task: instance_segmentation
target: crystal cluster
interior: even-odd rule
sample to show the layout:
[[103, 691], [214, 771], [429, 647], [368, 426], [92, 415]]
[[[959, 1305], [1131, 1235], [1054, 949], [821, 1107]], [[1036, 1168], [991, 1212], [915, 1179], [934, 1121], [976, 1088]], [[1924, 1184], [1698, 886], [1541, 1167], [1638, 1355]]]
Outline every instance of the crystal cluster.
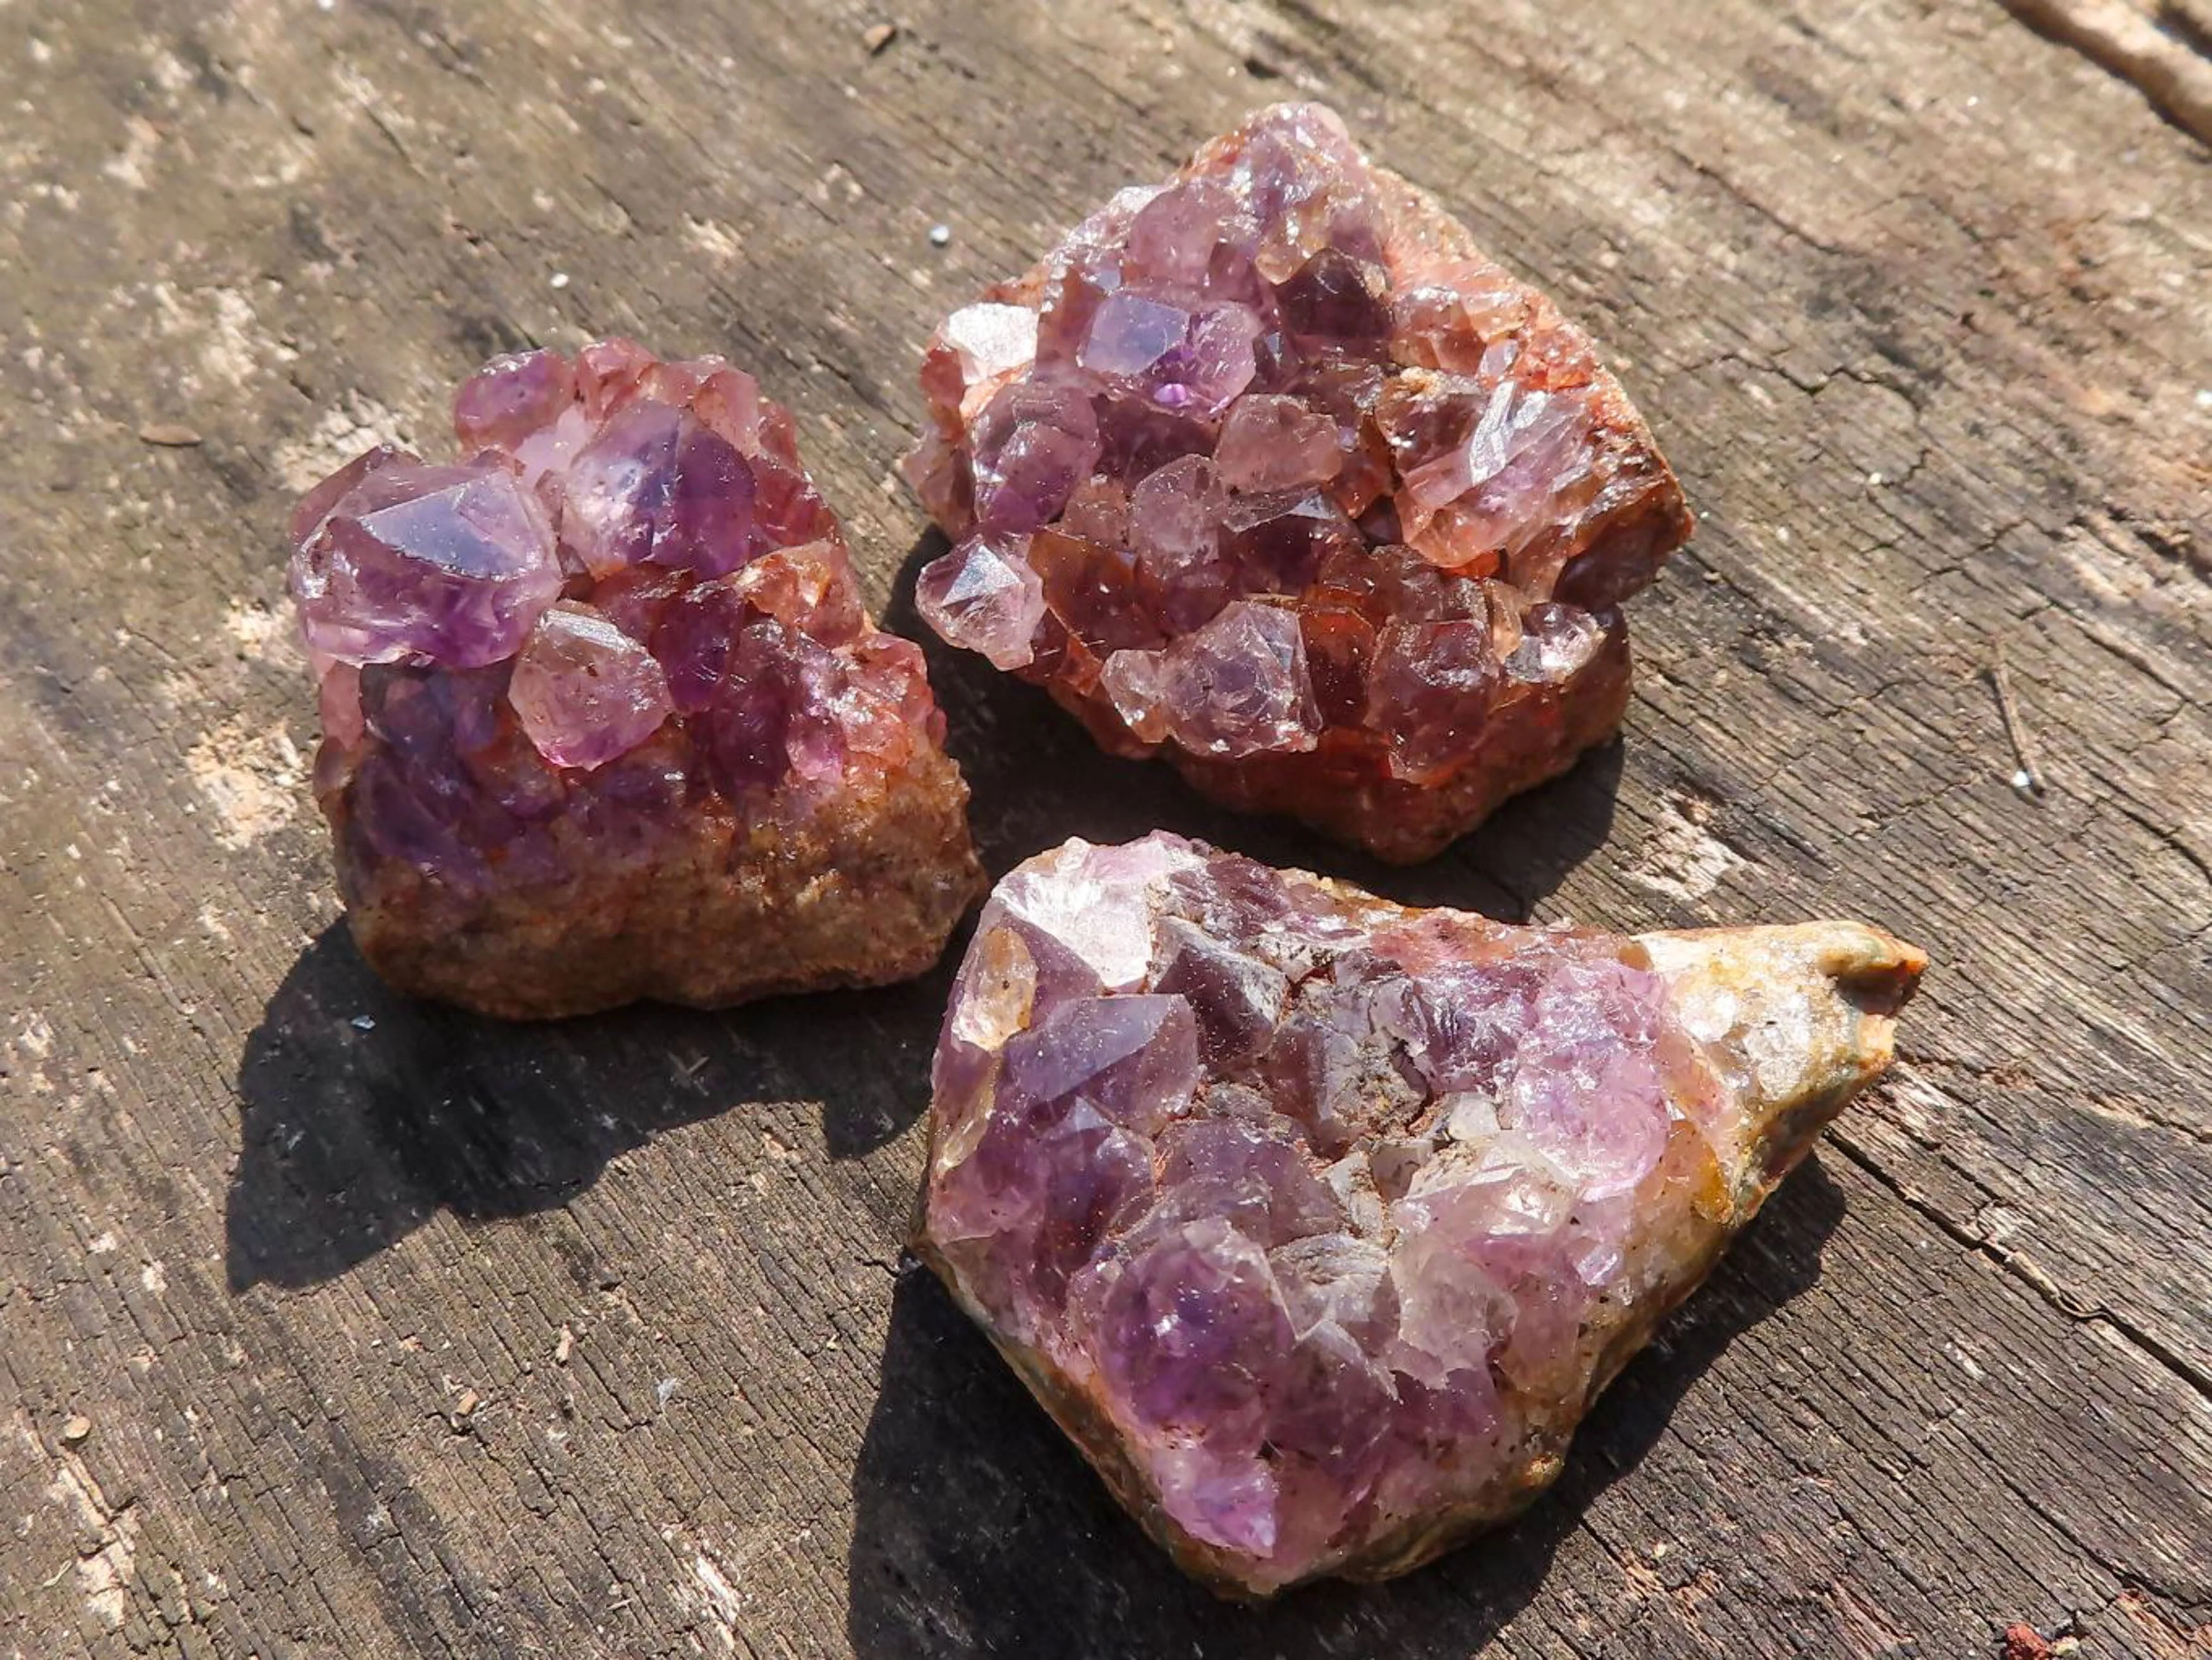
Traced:
[[1403, 1571], [1527, 1502], [1554, 1476], [1585, 1406], [1711, 1265], [1830, 1117], [1889, 1061], [1893, 1018], [1924, 962], [1915, 950], [1852, 922], [1628, 938], [1502, 925], [1457, 911], [1407, 909], [1351, 888], [1158, 834], [1117, 848], [1072, 842], [1018, 868], [993, 894], [957, 979], [938, 1049], [921, 1250], [1124, 1500], [1187, 1568], [1229, 1590], [1261, 1595], [1322, 1573], [1373, 1578]]
[[951, 315], [932, 341], [921, 376], [932, 423], [907, 471], [955, 547], [920, 576], [919, 608], [943, 637], [1047, 688], [1117, 755], [1165, 754], [1198, 787], [1239, 807], [1292, 814], [1389, 859], [1424, 858], [1616, 729], [1626, 701], [1630, 660], [1619, 602], [1646, 584], [1692, 526], [1674, 479], [1585, 332], [1480, 252], [1435, 203], [1359, 155], [1333, 112], [1304, 104], [1269, 108], [1203, 149], [1165, 188], [1123, 190], [1033, 270]]
[[709, 1006], [778, 990], [903, 978], [932, 963], [982, 880], [968, 838], [965, 785], [942, 749], [944, 726], [916, 647], [872, 626], [838, 523], [800, 465], [790, 414], [720, 358], [664, 362], [632, 342], [612, 339], [568, 356], [545, 350], [495, 359], [459, 389], [453, 420], [465, 461], [430, 464], [386, 446], [365, 453], [307, 494], [293, 521], [290, 585], [319, 688], [324, 733], [314, 787], [334, 831], [339, 884], [364, 955], [396, 985], [503, 1015], [561, 1015], [652, 995]]

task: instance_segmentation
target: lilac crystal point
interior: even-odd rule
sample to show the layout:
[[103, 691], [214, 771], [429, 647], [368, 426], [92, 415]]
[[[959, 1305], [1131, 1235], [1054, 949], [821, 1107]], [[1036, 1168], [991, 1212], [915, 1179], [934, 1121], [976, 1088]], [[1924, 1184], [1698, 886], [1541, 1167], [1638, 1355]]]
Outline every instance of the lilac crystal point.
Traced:
[[516, 659], [507, 696], [518, 721], [538, 752], [556, 766], [594, 769], [638, 746], [673, 712], [667, 673], [651, 652], [586, 605], [562, 601], [543, 614]]
[[1133, 733], [1155, 741], [1168, 735], [1193, 753], [1232, 757], [1269, 751], [1297, 751], [1313, 747], [1318, 726], [1297, 617], [1287, 609], [1242, 600], [1226, 606], [1203, 627], [1161, 651], [1123, 650], [1107, 660], [1105, 683], [1115, 708]]
[[[1618, 604], [1647, 584], [1692, 526], [1680, 492], [1636, 412], [1581, 329], [1485, 256], [1437, 204], [1360, 156], [1339, 119], [1316, 105], [1264, 110], [1204, 149], [1164, 189], [1125, 191], [1068, 234], [1036, 268], [952, 313], [931, 344], [921, 375], [932, 424], [906, 467], [926, 506], [956, 543], [992, 537], [988, 556], [939, 563], [924, 580], [923, 616], [949, 640], [1054, 691], [1114, 751], [1164, 756], [1205, 790], [1238, 806], [1294, 814], [1390, 859], [1422, 859], [1614, 731], [1626, 704], [1629, 661]], [[1319, 717], [1264, 723], [1202, 704], [1246, 680], [1175, 671], [1183, 646], [1238, 599], [1263, 600], [1297, 619]], [[1540, 612], [1566, 611], [1543, 626], [1571, 649], [1510, 656]], [[1112, 617], [1070, 617], [1057, 595], [1113, 593]], [[1045, 617], [1012, 566], [1024, 562], [1042, 579]]]
[[1325, 483], [1342, 471], [1346, 462], [1336, 421], [1325, 411], [1310, 409], [1303, 399], [1285, 396], [1255, 393], [1238, 400], [1225, 418], [1215, 454], [1223, 480], [1235, 490], [1248, 492], [1281, 490]]
[[1001, 668], [1018, 667], [1032, 660], [1032, 642], [1045, 613], [1042, 582], [1026, 558], [1025, 538], [978, 536], [925, 568], [917, 582], [916, 605], [921, 614], [945, 640], [976, 651]]
[[976, 519], [985, 527], [1018, 533], [1032, 531], [1060, 517], [1075, 488], [1089, 477], [1101, 450], [1097, 422], [1089, 398], [1075, 386], [1024, 384], [1012, 387], [988, 405], [976, 426], [974, 494]]
[[511, 447], [553, 421], [575, 398], [576, 367], [558, 353], [543, 350], [495, 357], [466, 381], [456, 395], [453, 415], [456, 435], [464, 448]]
[[1500, 925], [1462, 912], [1409, 910], [1349, 888], [1157, 834], [1119, 848], [1073, 842], [1012, 872], [988, 903], [955, 986], [937, 1054], [921, 1250], [1123, 1499], [1186, 1567], [1227, 1590], [1261, 1596], [1321, 1574], [1375, 1578], [1404, 1571], [1525, 1505], [1554, 1476], [1587, 1404], [1704, 1274], [1827, 1120], [1888, 1062], [1894, 1018], [1924, 963], [1914, 949], [1853, 922], [1629, 937]]
[[495, 359], [459, 389], [454, 428], [473, 459], [437, 466], [385, 447], [367, 453], [306, 495], [294, 518], [290, 581], [319, 683], [325, 735], [314, 781], [334, 832], [340, 885], [363, 954], [395, 984], [503, 1015], [563, 1014], [650, 995], [714, 1006], [773, 991], [902, 978], [932, 962], [981, 882], [964, 823], [965, 796], [918, 651], [874, 629], [838, 525], [799, 462], [791, 417], [720, 358], [663, 362], [632, 342], [610, 340], [568, 357], [545, 350]]
[[757, 483], [753, 467], [732, 445], [679, 408], [655, 401], [638, 401], [623, 408], [568, 465], [563, 485], [562, 542], [574, 562], [599, 579], [647, 562], [718, 576], [737, 568], [750, 556]]
[[511, 474], [495, 465], [433, 467], [401, 457], [364, 471], [349, 492], [337, 498], [299, 543], [291, 566], [291, 584], [308, 647], [331, 658], [359, 666], [429, 654], [463, 668], [478, 666], [510, 656], [562, 586], [550, 528], [533, 499]]
[[964, 307], [949, 318], [937, 337], [939, 354], [932, 367], [932, 390], [972, 417], [988, 405], [991, 395], [1011, 377], [1027, 368], [1035, 358], [1038, 335], [1037, 313], [1029, 306], [983, 303]]

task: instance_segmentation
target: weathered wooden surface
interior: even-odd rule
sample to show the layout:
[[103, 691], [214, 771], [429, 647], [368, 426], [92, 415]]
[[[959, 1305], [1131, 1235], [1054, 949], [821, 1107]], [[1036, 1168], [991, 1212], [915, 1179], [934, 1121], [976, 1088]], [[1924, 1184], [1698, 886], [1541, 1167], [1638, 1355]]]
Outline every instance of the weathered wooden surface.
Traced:
[[[872, 56], [866, 5], [732, 0], [232, 0], [0, 5], [0, 1654], [1394, 1656], [1987, 1653], [2014, 1620], [2104, 1656], [2204, 1652], [2212, 1608], [2212, 168], [2127, 88], [1987, 3], [1266, 0], [902, 0], [898, 38]], [[1705, 516], [1701, 538], [1636, 615], [1643, 674], [1628, 739], [1425, 869], [1390, 873], [1201, 807], [1161, 772], [1102, 762], [1038, 696], [934, 654], [994, 870], [1069, 832], [1106, 839], [1161, 823], [1422, 898], [1629, 927], [1863, 912], [1936, 953], [1894, 1080], [1856, 1112], [1591, 1421], [1560, 1489], [1521, 1525], [1401, 1584], [1233, 1610], [1174, 1578], [933, 1286], [899, 1267], [942, 979], [712, 1018], [648, 1010], [547, 1030], [501, 1028], [382, 994], [343, 939], [301, 773], [314, 718], [283, 615], [277, 535], [289, 492], [374, 434], [435, 441], [449, 383], [492, 349], [614, 331], [742, 359], [788, 402], [899, 627], [921, 516], [884, 476], [919, 414], [910, 367], [939, 312], [1127, 178], [1154, 173], [1251, 104], [1306, 92], [1335, 100], [1382, 158], [1439, 192], [1611, 346]], [[2049, 794], [2024, 800], [1986, 667], [1999, 648]]]

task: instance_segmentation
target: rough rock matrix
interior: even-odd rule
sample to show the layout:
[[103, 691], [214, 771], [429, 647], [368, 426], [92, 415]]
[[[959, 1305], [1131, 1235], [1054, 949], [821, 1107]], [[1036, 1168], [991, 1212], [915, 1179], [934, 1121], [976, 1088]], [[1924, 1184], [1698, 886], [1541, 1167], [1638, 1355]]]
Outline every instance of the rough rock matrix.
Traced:
[[1204, 149], [1164, 189], [1125, 189], [1033, 270], [950, 316], [931, 342], [921, 378], [933, 424], [906, 466], [927, 507], [957, 545], [920, 576], [919, 609], [943, 637], [1046, 688], [1116, 755], [1164, 755], [1200, 788], [1237, 807], [1291, 814], [1391, 860], [1423, 859], [1615, 731], [1627, 701], [1630, 654], [1620, 605], [1692, 530], [1678, 485], [1586, 333], [1485, 256], [1436, 203], [1359, 155], [1336, 116], [1313, 104], [1268, 108]]
[[568, 356], [544, 350], [495, 359], [459, 389], [453, 423], [466, 461], [436, 465], [386, 447], [366, 453], [307, 494], [294, 516], [290, 583], [320, 691], [323, 732], [313, 786], [334, 835], [338, 884], [363, 955], [398, 988], [514, 1018], [567, 1015], [649, 996], [710, 1006], [778, 991], [894, 981], [927, 968], [982, 884], [965, 824], [966, 786], [942, 749], [944, 726], [915, 645], [878, 630], [866, 615], [840, 526], [799, 463], [790, 415], [720, 358], [663, 362], [634, 343], [613, 339]]
[[1925, 963], [1919, 952], [1856, 922], [1620, 937], [1503, 925], [1454, 910], [1409, 910], [1352, 888], [1158, 834], [1116, 848], [1073, 841], [1020, 866], [997, 886], [957, 978], [938, 1051], [921, 1250], [1121, 1499], [1186, 1568], [1227, 1590], [1261, 1596], [1320, 1574], [1376, 1578], [1403, 1572], [1526, 1504], [1554, 1478], [1588, 1403], [1705, 1274], [1831, 1117], [1890, 1061], [1893, 1019]]

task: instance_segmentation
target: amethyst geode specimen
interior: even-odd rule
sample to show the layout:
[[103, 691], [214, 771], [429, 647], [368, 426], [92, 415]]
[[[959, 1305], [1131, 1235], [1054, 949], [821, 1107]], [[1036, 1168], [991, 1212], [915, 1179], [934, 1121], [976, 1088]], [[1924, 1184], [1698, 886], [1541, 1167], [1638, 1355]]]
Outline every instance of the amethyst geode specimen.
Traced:
[[1917, 951], [1856, 922], [1624, 937], [1500, 925], [1462, 912], [1410, 910], [1346, 886], [1158, 834], [1119, 848], [1072, 842], [1016, 869], [988, 903], [957, 982], [935, 1061], [933, 1136], [921, 1245], [927, 1258], [1129, 1507], [1188, 1570], [1229, 1590], [1263, 1595], [1319, 1574], [1378, 1578], [1404, 1571], [1528, 1502], [1555, 1476], [1585, 1407], [1716, 1260], [1827, 1121], [1890, 1060], [1893, 1019], [1925, 961]]
[[1291, 814], [1391, 860], [1429, 857], [1512, 794], [1559, 772], [1616, 729], [1627, 701], [1630, 657], [1619, 602], [1647, 584], [1692, 525], [1675, 481], [1586, 333], [1484, 255], [1437, 204], [1358, 154], [1337, 116], [1315, 105], [1271, 107], [1204, 149], [1164, 189], [1122, 191], [1033, 270], [949, 317], [931, 343], [921, 378], [933, 425], [906, 465], [927, 507], [957, 545], [921, 575], [919, 608], [945, 638], [1046, 688], [1115, 754], [1164, 754], [1200, 788], [1236, 806]]
[[314, 787], [334, 833], [339, 886], [362, 953], [394, 985], [501, 1015], [538, 1018], [601, 1008], [646, 996], [711, 1006], [777, 991], [897, 980], [930, 964], [982, 883], [965, 822], [966, 787], [942, 747], [944, 726], [916, 647], [872, 626], [838, 523], [799, 464], [790, 415], [720, 358], [664, 362], [629, 341], [496, 358], [459, 390], [453, 423], [467, 461], [431, 465], [386, 447], [367, 453], [307, 494], [295, 514], [290, 581], [320, 690], [324, 733]]

